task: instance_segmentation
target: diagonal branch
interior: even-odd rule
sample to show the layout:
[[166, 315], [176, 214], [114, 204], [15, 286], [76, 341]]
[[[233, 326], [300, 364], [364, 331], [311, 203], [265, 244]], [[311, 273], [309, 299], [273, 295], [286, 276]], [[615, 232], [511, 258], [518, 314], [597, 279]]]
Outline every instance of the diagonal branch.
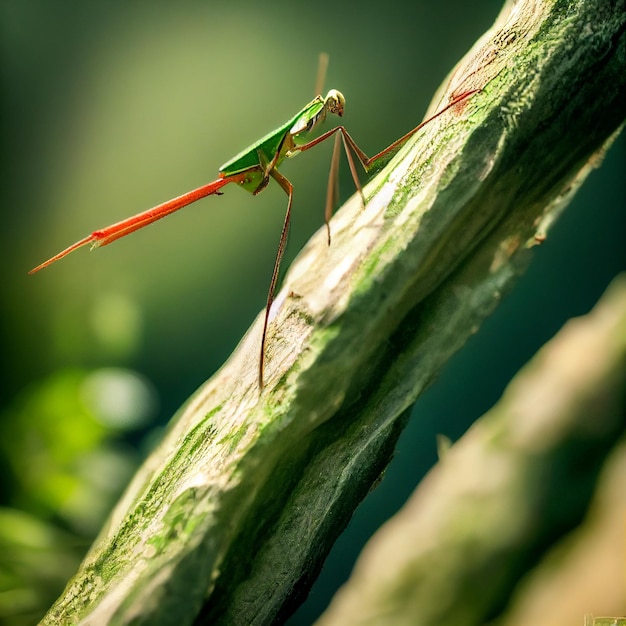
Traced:
[[438, 118], [406, 145], [364, 190], [369, 202], [364, 210], [355, 197], [332, 219], [333, 241], [329, 249], [324, 231], [317, 232], [293, 264], [271, 312], [265, 390], [258, 395], [257, 364], [261, 315], [224, 367], [194, 395], [175, 417], [162, 443], [141, 468], [73, 580], [43, 623], [187, 624], [192, 623], [269, 623], [288, 614], [308, 588], [333, 542], [388, 461], [412, 403], [450, 357], [478, 327], [529, 262], [532, 249], [595, 164], [624, 119], [626, 108], [626, 13], [623, 0], [524, 0], [506, 5], [494, 26], [456, 68], [435, 108], [454, 94], [478, 87], [483, 89], [462, 107]]

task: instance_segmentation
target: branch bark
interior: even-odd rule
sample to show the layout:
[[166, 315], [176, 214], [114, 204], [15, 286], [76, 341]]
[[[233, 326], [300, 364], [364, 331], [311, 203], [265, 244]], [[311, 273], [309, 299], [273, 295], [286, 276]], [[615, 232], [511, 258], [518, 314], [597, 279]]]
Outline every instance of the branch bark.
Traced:
[[479, 86], [483, 91], [428, 126], [410, 142], [366, 188], [367, 206], [362, 209], [356, 197], [345, 205], [331, 223], [333, 242], [329, 249], [324, 230], [314, 236], [291, 267], [272, 312], [265, 388], [260, 395], [256, 383], [261, 316], [226, 364], [177, 413], [163, 441], [138, 472], [80, 569], [42, 623], [180, 624], [199, 623], [266, 624], [288, 615], [309, 587], [337, 535], [387, 463], [413, 402], [445, 363], [487, 317], [529, 262], [533, 246], [545, 238], [547, 229], [594, 166], [624, 120], [626, 108], [626, 12], [623, 0], [525, 0], [506, 4], [497, 21], [452, 73], [434, 109], [453, 95]]

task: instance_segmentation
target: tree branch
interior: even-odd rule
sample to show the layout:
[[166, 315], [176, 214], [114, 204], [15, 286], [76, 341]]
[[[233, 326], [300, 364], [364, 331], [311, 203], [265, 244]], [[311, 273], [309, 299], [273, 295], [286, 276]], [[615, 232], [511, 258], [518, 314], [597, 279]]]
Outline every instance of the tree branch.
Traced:
[[227, 363], [178, 413], [159, 447], [141, 468], [73, 580], [43, 623], [187, 624], [192, 623], [269, 623], [288, 614], [308, 589], [333, 542], [388, 461], [412, 403], [450, 357], [490, 313], [530, 260], [532, 246], [545, 238], [546, 230], [596, 163], [623, 120], [626, 109], [626, 13], [623, 0], [524, 0], [506, 5], [496, 23], [453, 72], [436, 109], [452, 95], [480, 86], [483, 91], [421, 131], [366, 188], [367, 207], [353, 197], [332, 220], [333, 243], [329, 248], [323, 230], [314, 236], [291, 267], [272, 312], [265, 389], [261, 395], [256, 385], [260, 316]]

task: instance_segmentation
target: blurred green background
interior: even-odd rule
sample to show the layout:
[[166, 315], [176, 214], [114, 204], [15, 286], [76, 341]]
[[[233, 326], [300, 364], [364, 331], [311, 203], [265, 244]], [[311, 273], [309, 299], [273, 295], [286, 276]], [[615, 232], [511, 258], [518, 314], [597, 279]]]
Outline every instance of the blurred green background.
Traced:
[[[377, 152], [416, 124], [445, 75], [494, 20], [502, 4], [497, 0], [422, 2], [263, 3], [75, 1], [1, 0], [2, 112], [2, 285], [1, 330], [3, 373], [0, 414], [0, 446], [3, 492], [0, 533], [4, 548], [1, 569], [0, 617], [13, 624], [30, 623], [58, 594], [130, 476], [162, 428], [185, 399], [223, 363], [264, 303], [285, 207], [285, 194], [274, 184], [258, 198], [231, 188], [91, 255], [84, 249], [33, 277], [26, 271], [86, 234], [214, 179], [221, 163], [290, 116], [312, 98], [319, 51], [331, 54], [326, 86], [340, 88], [348, 100], [344, 122], [366, 153]], [[383, 483], [366, 500], [339, 541], [311, 595], [292, 623], [308, 624], [345, 579], [365, 539], [399, 507], [436, 458], [435, 435], [441, 432], [455, 439], [496, 400], [509, 378], [568, 318], [588, 311], [614, 275], [625, 268], [626, 142], [622, 136], [541, 247], [527, 276], [421, 400]], [[293, 223], [285, 266], [312, 233], [321, 226], [330, 146], [322, 146], [282, 167], [295, 186]], [[353, 193], [349, 173], [342, 173], [342, 198]]]

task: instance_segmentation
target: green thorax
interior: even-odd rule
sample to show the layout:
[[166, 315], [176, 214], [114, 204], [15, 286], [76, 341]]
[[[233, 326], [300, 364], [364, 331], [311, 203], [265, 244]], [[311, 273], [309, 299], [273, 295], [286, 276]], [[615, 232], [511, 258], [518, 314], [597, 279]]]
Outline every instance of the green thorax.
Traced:
[[[284, 124], [266, 135], [225, 163], [218, 170], [224, 176], [228, 176], [261, 166], [259, 152], [263, 153], [268, 162], [272, 160], [280, 148], [280, 152], [276, 165], [277, 166], [285, 159], [289, 150], [293, 150], [294, 146], [306, 142], [306, 134], [313, 130], [324, 110], [324, 100], [322, 96], [318, 96], [292, 118]], [[251, 179], [251, 184], [241, 183], [245, 188], [254, 191], [255, 185]], [[256, 180], [256, 176], [251, 171], [251, 176]]]

